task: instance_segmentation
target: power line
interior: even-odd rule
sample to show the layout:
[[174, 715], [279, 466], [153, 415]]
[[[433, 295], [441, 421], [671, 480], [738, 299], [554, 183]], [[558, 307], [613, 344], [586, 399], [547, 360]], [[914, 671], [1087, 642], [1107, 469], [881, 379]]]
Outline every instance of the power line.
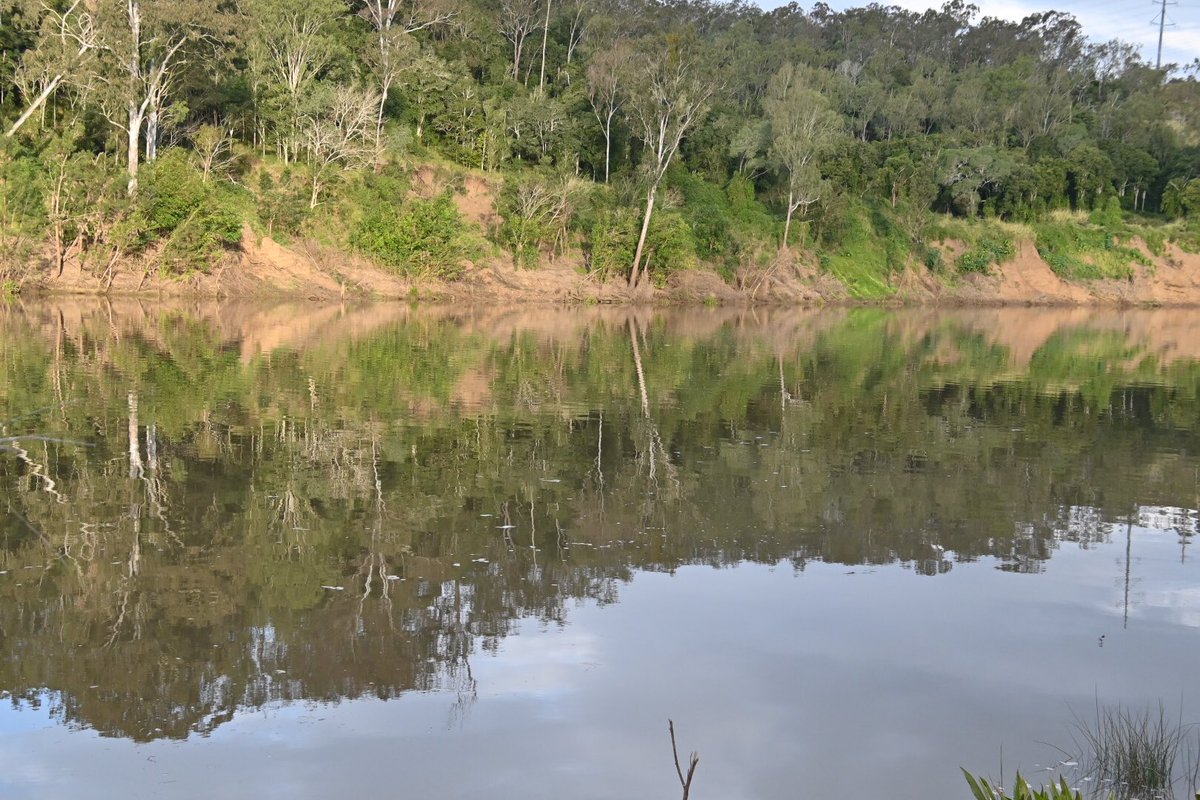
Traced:
[[[1161, 0], [1161, 9], [1157, 19], [1159, 27], [1157, 52], [1156, 61], [1156, 70], [1161, 68], [1164, 33], [1167, 22], [1167, 5], [1177, 5], [1177, 3], [1166, 0]], [[1151, 20], [1152, 24], [1156, 20]], [[1170, 24], [1174, 27], [1174, 22]]]

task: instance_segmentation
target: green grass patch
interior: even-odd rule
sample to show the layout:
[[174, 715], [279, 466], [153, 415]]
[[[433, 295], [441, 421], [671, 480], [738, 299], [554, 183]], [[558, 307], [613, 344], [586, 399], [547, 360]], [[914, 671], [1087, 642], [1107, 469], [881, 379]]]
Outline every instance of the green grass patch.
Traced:
[[1131, 238], [1132, 232], [1118, 231], [1068, 220], [1038, 223], [1033, 226], [1037, 250], [1056, 274], [1066, 279], [1083, 280], [1108, 279], [1130, 279], [1133, 275], [1133, 264], [1151, 266], [1151, 260], [1137, 249], [1117, 243], [1124, 233]]
[[861, 299], [877, 299], [892, 296], [896, 290], [890, 284], [889, 275], [904, 268], [911, 252], [911, 242], [896, 223], [894, 215], [881, 202], [864, 205], [852, 205], [841, 210], [835, 225], [829, 226], [821, 244], [820, 264], [823, 269], [833, 275], [847, 287], [853, 297]]

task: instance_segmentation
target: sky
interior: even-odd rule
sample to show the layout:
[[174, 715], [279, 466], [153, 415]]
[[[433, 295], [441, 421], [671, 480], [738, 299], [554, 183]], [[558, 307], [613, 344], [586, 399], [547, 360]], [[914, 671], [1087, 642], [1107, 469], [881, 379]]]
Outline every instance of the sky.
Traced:
[[[1157, 18], [1162, 3], [1151, 0], [973, 0], [982, 15], [1018, 21], [1032, 13], [1053, 10], [1070, 13], [1082, 24], [1086, 33], [1095, 41], [1107, 41], [1115, 38], [1141, 46], [1144, 59], [1151, 63], [1155, 60], [1158, 33]], [[1187, 65], [1200, 56], [1200, 0], [1168, 0], [1167, 13], [1168, 26], [1164, 33], [1163, 62]], [[942, 7], [942, 0], [876, 0], [883, 6], [893, 5], [916, 11]], [[832, 0], [829, 5], [841, 9], [868, 5], [871, 0]], [[785, 4], [787, 0], [758, 0], [758, 5], [769, 9]], [[811, 0], [800, 0], [804, 7], [812, 6]]]

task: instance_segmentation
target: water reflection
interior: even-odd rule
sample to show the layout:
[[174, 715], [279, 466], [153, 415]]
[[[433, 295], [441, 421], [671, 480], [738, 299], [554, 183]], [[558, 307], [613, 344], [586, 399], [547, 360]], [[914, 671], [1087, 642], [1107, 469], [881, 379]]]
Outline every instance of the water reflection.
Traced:
[[1139, 591], [1133, 528], [1175, 532], [1182, 561], [1197, 529], [1200, 345], [1187, 312], [1066, 310], [653, 312], [612, 309], [419, 310], [397, 305], [362, 307], [149, 306], [71, 303], [4, 307], [0, 314], [0, 490], [4, 536], [0, 554], [0, 682], [16, 708], [44, 707], [57, 723], [141, 742], [212, 732], [240, 710], [293, 702], [395, 697], [417, 689], [452, 693], [458, 714], [467, 714], [480, 689], [475, 662], [528, 620], [563, 626], [583, 598], [599, 606], [615, 603], [634, 573], [673, 573], [689, 565], [844, 565], [843, 573], [896, 564], [931, 577], [984, 558], [1006, 572], [1040, 573], [1065, 542], [1084, 548], [1119, 543], [1123, 620], [1151, 607], [1172, 611], [1179, 625], [1196, 625], [1196, 593], [1184, 585]]

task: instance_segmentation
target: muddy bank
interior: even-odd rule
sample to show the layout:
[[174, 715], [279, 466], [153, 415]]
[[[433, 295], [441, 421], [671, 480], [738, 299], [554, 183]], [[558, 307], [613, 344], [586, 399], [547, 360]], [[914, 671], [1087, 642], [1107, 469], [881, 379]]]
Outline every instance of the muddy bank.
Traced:
[[151, 259], [125, 264], [106, 279], [93, 273], [77, 260], [67, 265], [62, 274], [41, 276], [25, 288], [33, 293], [199, 298], [400, 299], [455, 303], [630, 303], [750, 305], [906, 304], [925, 305], [1181, 306], [1200, 305], [1200, 256], [1169, 245], [1162, 256], [1149, 256], [1150, 265], [1135, 264], [1129, 280], [1067, 281], [1055, 274], [1030, 241], [1019, 242], [1016, 257], [994, 269], [991, 275], [939, 276], [916, 264], [890, 276], [892, 296], [867, 300], [857, 298], [835, 277], [814, 266], [812, 254], [783, 253], [767, 266], [743, 269], [728, 283], [714, 272], [703, 268], [674, 273], [665, 285], [634, 293], [620, 279], [603, 281], [585, 271], [578, 253], [549, 260], [536, 269], [519, 269], [508, 258], [494, 258], [485, 263], [465, 263], [462, 277], [455, 282], [408, 278], [382, 269], [364, 259], [303, 241], [289, 246], [245, 229], [241, 243], [212, 272], [183, 278], [160, 275]]

